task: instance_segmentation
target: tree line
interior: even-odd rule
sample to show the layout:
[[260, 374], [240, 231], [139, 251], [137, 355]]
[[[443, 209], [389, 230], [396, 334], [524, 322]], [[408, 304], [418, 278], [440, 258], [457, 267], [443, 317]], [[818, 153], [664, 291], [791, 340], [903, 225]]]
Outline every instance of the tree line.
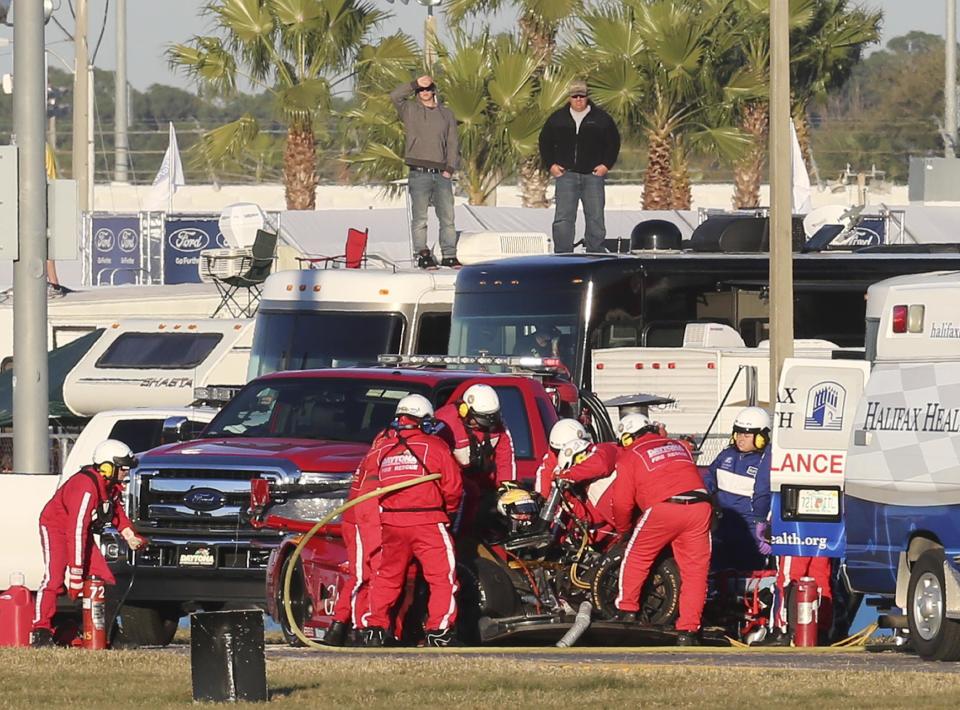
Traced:
[[[461, 188], [473, 204], [490, 203], [499, 184], [517, 182], [527, 206], [545, 206], [546, 175], [539, 164], [535, 142], [546, 117], [566, 100], [565, 86], [574, 76], [589, 80], [592, 98], [615, 116], [625, 140], [617, 170], [644, 182], [643, 206], [651, 210], [689, 207], [691, 182], [705, 179], [735, 183], [735, 207], [756, 207], [767, 166], [768, 0], [449, 0], [442, 6], [453, 38], [437, 47], [436, 64], [426, 69], [421, 46], [404, 33], [383, 34], [391, 15], [362, 0], [215, 0], [200, 10], [211, 33], [168, 49], [167, 60], [195, 82], [197, 93], [158, 84], [130, 94], [132, 180], [150, 183], [166, 148], [166, 121], [175, 122], [190, 182], [284, 182], [288, 208], [312, 209], [316, 184], [360, 182], [384, 185], [404, 176], [402, 130], [386, 95], [392, 87], [428, 70], [435, 76], [443, 99], [458, 119], [462, 149]], [[899, 37], [864, 58], [864, 50], [878, 40], [881, 17], [842, 0], [790, 0], [792, 110], [808, 166], [827, 180], [850, 164], [858, 170], [874, 165], [893, 179], [905, 180], [908, 155], [942, 153], [942, 139], [932, 115], [942, 115], [943, 38], [917, 33]], [[95, 78], [96, 179], [109, 179], [113, 168], [113, 74], [97, 70]], [[486, 28], [468, 33], [466, 24], [507, 3], [515, 5], [520, 18], [513, 33], [495, 34]], [[69, 175], [69, 111], [56, 122], [59, 167]], [[0, 97], [0, 139], [11, 127], [11, 97]], [[50, 68], [50, 85], [69, 90], [69, 74]], [[56, 101], [69, 103], [69, 91]]]

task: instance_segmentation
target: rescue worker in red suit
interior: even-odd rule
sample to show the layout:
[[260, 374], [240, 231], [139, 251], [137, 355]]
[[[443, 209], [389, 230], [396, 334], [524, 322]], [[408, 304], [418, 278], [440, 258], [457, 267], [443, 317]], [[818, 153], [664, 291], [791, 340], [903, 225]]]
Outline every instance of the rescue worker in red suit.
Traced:
[[[379, 567], [381, 551], [381, 525], [378, 499], [372, 498], [348, 509], [342, 514], [341, 533], [347, 553], [347, 573], [341, 577], [337, 600], [334, 607], [333, 620], [324, 638], [324, 644], [335, 646], [345, 645], [350, 626], [359, 631], [366, 628], [370, 610], [369, 599], [370, 583], [375, 570]], [[382, 460], [397, 442], [397, 430], [389, 429], [376, 437], [369, 451], [353, 475], [347, 500], [351, 501], [380, 487], [378, 472]]]
[[553, 481], [558, 462], [558, 457], [565, 444], [575, 439], [589, 441], [590, 437], [582, 423], [575, 419], [569, 418], [564, 418], [557, 421], [551, 428], [548, 438], [548, 449], [541, 461], [535, 475], [535, 490], [546, 500], [550, 495]]
[[54, 644], [52, 622], [57, 607], [57, 597], [65, 586], [69, 598], [75, 599], [81, 594], [85, 577], [98, 576], [108, 584], [114, 584], [115, 580], [93, 537], [108, 523], [115, 527], [131, 549], [137, 550], [147, 542], [137, 535], [122, 506], [122, 482], [129, 469], [137, 464], [129, 447], [118, 440], [105, 440], [94, 449], [93, 465], [84, 467], [65, 482], [42, 509], [39, 522], [40, 540], [43, 553], [44, 573], [37, 596], [31, 643], [38, 647]]
[[[616, 601], [621, 620], [634, 622], [640, 607], [640, 594], [653, 562], [666, 545], [671, 545], [681, 576], [677, 645], [699, 645], [701, 618], [707, 591], [707, 579], [711, 553], [710, 532], [712, 508], [701, 477], [688, 448], [683, 443], [666, 437], [661, 428], [642, 414], [629, 414], [622, 418], [617, 428], [622, 449], [617, 462], [617, 473], [614, 483], [613, 511], [617, 532], [626, 533], [633, 527], [633, 533], [628, 542], [619, 578], [619, 592]], [[643, 513], [634, 526], [634, 512], [639, 508]]]
[[436, 412], [436, 420], [444, 425], [437, 432], [447, 443], [463, 473], [464, 493], [464, 508], [459, 517], [458, 528], [460, 532], [473, 533], [478, 523], [478, 513], [493, 513], [496, 500], [496, 492], [501, 483], [517, 480], [516, 462], [512, 439], [502, 420], [500, 402], [496, 391], [488, 385], [478, 383], [467, 388], [460, 400], [442, 406]]
[[422, 395], [407, 395], [398, 404], [392, 432], [385, 434], [387, 442], [376, 456], [379, 485], [384, 486], [411, 480], [430, 474], [441, 474], [439, 479], [425, 482], [387, 494], [380, 499], [380, 512], [382, 540], [380, 563], [371, 584], [369, 625], [365, 633], [365, 644], [375, 646], [383, 645], [387, 637], [391, 609], [399, 597], [412, 559], [417, 560], [429, 589], [425, 633], [427, 646], [446, 646], [456, 642], [455, 627], [457, 612], [455, 595], [458, 589], [454, 545], [449, 530], [450, 521], [459, 509], [463, 491], [461, 472], [445, 442], [433, 434], [433, 406]]
[[804, 577], [812, 577], [818, 586], [819, 602], [817, 624], [820, 643], [827, 642], [833, 620], [833, 605], [831, 581], [831, 557], [777, 556], [778, 571], [776, 581], [776, 591], [771, 634], [757, 645], [786, 646], [791, 645], [794, 625], [794, 597], [797, 583]]
[[[588, 521], [596, 536], [595, 541], [600, 542], [615, 535], [615, 521], [613, 515], [613, 485], [619, 448], [610, 442], [597, 444], [581, 439], [574, 439], [566, 444], [561, 451], [553, 479], [565, 487], [567, 501], [572, 505], [573, 515], [579, 519]], [[579, 489], [580, 495], [573, 493], [574, 488]]]

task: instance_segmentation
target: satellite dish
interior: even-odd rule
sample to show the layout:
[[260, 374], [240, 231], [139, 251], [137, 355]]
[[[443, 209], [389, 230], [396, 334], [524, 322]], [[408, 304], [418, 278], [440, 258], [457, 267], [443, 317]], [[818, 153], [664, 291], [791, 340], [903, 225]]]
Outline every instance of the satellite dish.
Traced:
[[848, 213], [848, 207], [841, 205], [826, 205], [814, 209], [803, 218], [803, 226], [805, 234], [808, 239], [818, 232], [820, 228], [826, 225], [837, 225], [846, 227], [849, 219]]
[[219, 228], [229, 246], [234, 249], [247, 248], [252, 246], [258, 230], [264, 229], [267, 225], [267, 217], [259, 206], [253, 203], [239, 203], [226, 206], [222, 212], [218, 222]]

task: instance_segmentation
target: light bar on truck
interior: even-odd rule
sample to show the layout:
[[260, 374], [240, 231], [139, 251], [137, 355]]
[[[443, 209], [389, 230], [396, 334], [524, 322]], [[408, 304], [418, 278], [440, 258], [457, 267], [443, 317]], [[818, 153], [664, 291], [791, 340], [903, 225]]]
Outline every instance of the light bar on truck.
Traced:
[[233, 399], [242, 387], [239, 386], [208, 386], [194, 388], [194, 399], [198, 402], [209, 403], [223, 405]]
[[394, 354], [385, 354], [378, 357], [378, 363], [387, 365], [417, 367], [430, 366], [498, 366], [521, 370], [544, 371], [555, 371], [562, 372], [567, 370], [559, 358], [549, 357], [502, 355], [455, 356], [447, 355], [415, 355], [405, 356]]

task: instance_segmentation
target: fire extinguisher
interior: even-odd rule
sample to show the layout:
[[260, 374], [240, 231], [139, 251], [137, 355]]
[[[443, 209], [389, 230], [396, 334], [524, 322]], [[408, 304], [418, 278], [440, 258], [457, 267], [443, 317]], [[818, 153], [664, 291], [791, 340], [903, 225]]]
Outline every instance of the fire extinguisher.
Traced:
[[103, 580], [96, 576], [91, 576], [84, 580], [82, 595], [83, 624], [82, 645], [84, 649], [101, 650], [108, 648], [107, 638], [106, 619], [105, 585]]
[[794, 635], [794, 645], [798, 647], [817, 647], [818, 634], [819, 587], [813, 577], [802, 577], [797, 584], [795, 596], [795, 615], [796, 621]]

